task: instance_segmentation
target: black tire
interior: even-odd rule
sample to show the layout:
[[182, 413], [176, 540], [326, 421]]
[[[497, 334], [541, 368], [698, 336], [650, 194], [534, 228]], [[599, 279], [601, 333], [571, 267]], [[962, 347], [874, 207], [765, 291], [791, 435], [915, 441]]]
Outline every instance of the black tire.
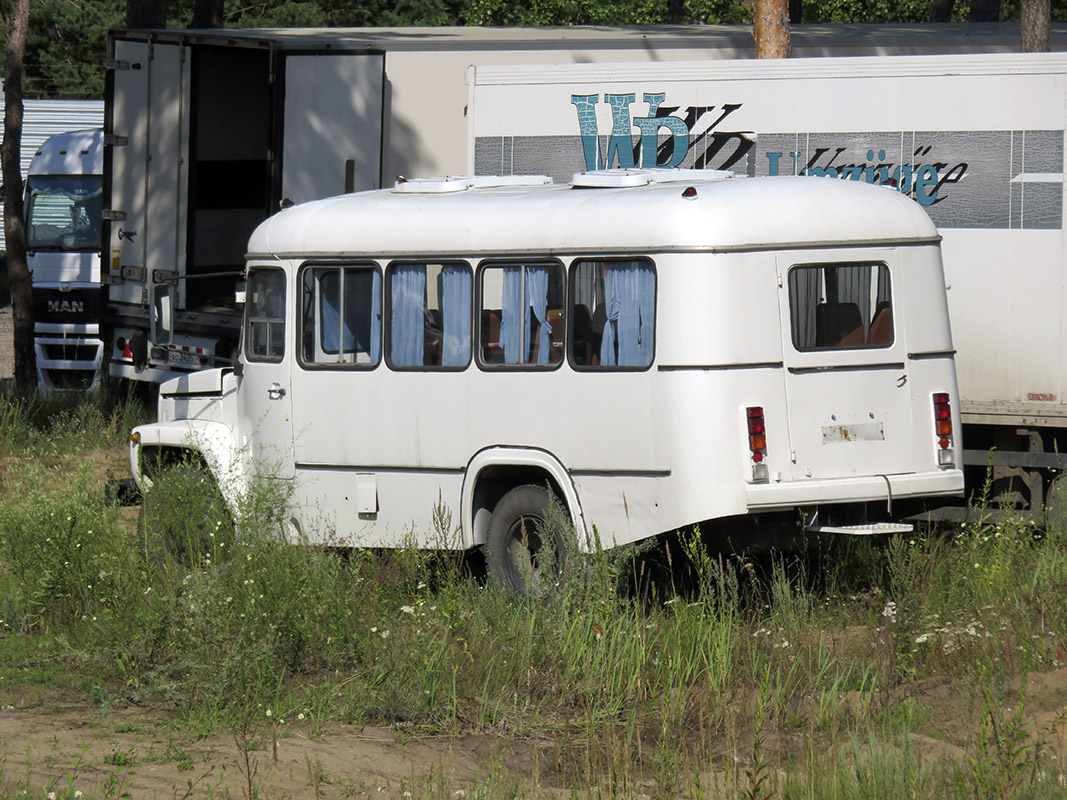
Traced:
[[550, 590], [562, 584], [565, 573], [567, 554], [567, 542], [560, 523], [567, 518], [561, 510], [552, 515], [553, 505], [558, 505], [557, 500], [545, 488], [533, 485], [522, 485], [507, 492], [494, 509], [489, 524], [486, 543], [486, 565], [490, 577], [514, 596], [528, 598], [544, 597]]
[[225, 559], [231, 549], [234, 538], [233, 521], [212, 475], [205, 468], [193, 465], [178, 465], [167, 468], [158, 476], [143, 497], [138, 523], [141, 546], [147, 561], [163, 571], [172, 568], [190, 569], [202, 567], [210, 561], [217, 563]]

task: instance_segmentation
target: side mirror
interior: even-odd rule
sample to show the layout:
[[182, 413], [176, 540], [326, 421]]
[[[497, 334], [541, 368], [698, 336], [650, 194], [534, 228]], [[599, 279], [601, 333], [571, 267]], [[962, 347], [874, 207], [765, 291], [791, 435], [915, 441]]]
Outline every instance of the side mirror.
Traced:
[[152, 341], [156, 344], [168, 344], [172, 342], [174, 328], [173, 313], [175, 302], [175, 287], [165, 284], [158, 284], [152, 287]]

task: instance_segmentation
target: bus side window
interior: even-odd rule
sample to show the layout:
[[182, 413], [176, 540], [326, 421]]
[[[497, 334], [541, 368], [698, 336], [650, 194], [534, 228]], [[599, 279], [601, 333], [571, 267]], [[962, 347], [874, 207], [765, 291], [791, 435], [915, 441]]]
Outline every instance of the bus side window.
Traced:
[[470, 362], [472, 287], [471, 271], [466, 264], [398, 263], [391, 266], [388, 273], [389, 343], [389, 363], [394, 368], [463, 368]]
[[246, 296], [246, 308], [247, 328], [245, 337], [247, 358], [251, 361], [280, 362], [284, 354], [285, 322], [285, 275], [282, 270], [274, 268], [256, 268], [249, 271]]
[[301, 355], [307, 364], [374, 366], [379, 362], [381, 347], [381, 274], [375, 266], [316, 266], [305, 269], [301, 285]]
[[572, 266], [571, 324], [570, 357], [576, 367], [622, 368], [647, 368], [652, 364], [654, 349], [656, 290], [656, 275], [652, 262], [647, 259], [620, 259], [616, 260], [578, 260]]
[[563, 312], [563, 268], [558, 262], [510, 262], [485, 266], [480, 273], [480, 327], [479, 336], [481, 361], [484, 366], [551, 366], [562, 362], [562, 333], [565, 328], [565, 316]]

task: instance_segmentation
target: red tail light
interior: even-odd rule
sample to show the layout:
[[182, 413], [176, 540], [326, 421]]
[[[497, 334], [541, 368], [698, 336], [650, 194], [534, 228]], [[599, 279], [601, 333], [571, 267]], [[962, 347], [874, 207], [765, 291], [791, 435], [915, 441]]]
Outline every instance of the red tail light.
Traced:
[[748, 440], [751, 461], [753, 465], [752, 472], [752, 478], [754, 482], [768, 482], [768, 467], [764, 462], [767, 454], [766, 431], [763, 407], [747, 407], [746, 411]]
[[953, 423], [949, 393], [934, 393], [933, 398], [933, 403], [935, 427], [935, 433], [939, 450], [938, 455], [938, 464], [944, 466], [951, 466], [953, 462], [952, 447]]

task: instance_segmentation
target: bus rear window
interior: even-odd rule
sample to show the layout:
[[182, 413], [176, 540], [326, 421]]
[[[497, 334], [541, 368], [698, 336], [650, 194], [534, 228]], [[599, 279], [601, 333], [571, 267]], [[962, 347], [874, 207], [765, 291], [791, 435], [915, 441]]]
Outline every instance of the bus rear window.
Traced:
[[809, 351], [889, 347], [894, 341], [892, 306], [889, 269], [882, 263], [848, 263], [844, 264], [796, 266], [790, 270], [788, 281], [792, 343], [798, 351]]

